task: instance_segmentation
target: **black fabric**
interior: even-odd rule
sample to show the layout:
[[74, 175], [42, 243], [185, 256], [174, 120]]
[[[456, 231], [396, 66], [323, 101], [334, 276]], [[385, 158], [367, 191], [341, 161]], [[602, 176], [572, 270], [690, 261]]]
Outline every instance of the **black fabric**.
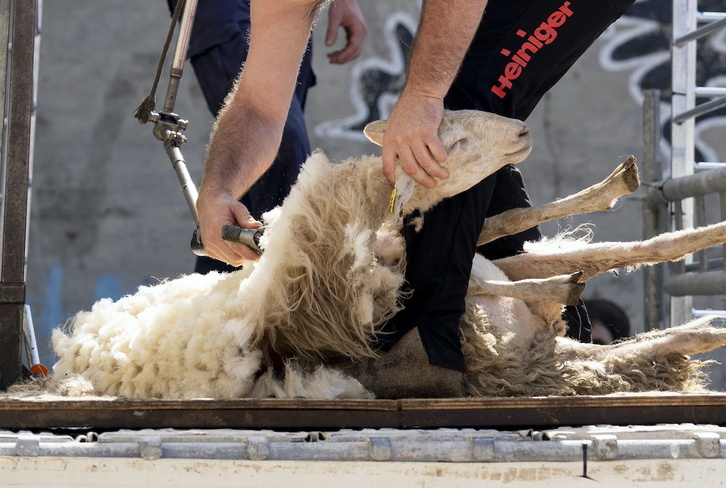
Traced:
[[[595, 1], [591, 0], [491, 0], [457, 77], [445, 99], [447, 109], [477, 109], [525, 121], [544, 95], [613, 21], [620, 17], [634, 0]], [[393, 324], [385, 329], [395, 331], [379, 341], [385, 351], [406, 331], [418, 326], [432, 364], [463, 371], [463, 359], [458, 338], [458, 320], [462, 312], [474, 250], [470, 240], [475, 242], [486, 216], [492, 216], [510, 208], [531, 206], [521, 175], [514, 166], [506, 166], [480, 184], [450, 200], [463, 201], [480, 199], [479, 204], [455, 205], [446, 201], [425, 214], [423, 230], [406, 246], [409, 251], [407, 280], [414, 293], [406, 303], [406, 309], [392, 320]], [[536, 227], [520, 234], [507, 237], [481, 247], [479, 251], [490, 260], [521, 253], [524, 241], [538, 239], [542, 236]], [[589, 342], [589, 321], [583, 304], [566, 310], [565, 319], [577, 322], [581, 340]], [[428, 269], [423, 272], [414, 268], [418, 263]], [[462, 211], [474, 213], [462, 219]], [[441, 293], [444, 282], [447, 289]]]
[[[188, 57], [191, 58], [202, 53], [215, 46], [222, 45], [241, 31], [246, 35], [250, 17], [250, 5], [248, 0], [198, 0], [191, 35], [188, 46]], [[177, 0], [167, 0], [170, 11], [174, 10]]]
[[418, 326], [422, 342], [427, 351], [431, 364], [464, 371], [464, 359], [460, 346], [458, 331], [460, 318], [464, 311], [464, 299], [468, 285], [476, 244], [496, 180], [494, 175], [485, 179], [467, 191], [446, 199], [424, 215], [424, 227], [420, 232], [416, 232], [413, 222], [419, 215], [412, 215], [405, 220], [404, 235], [406, 242], [407, 261], [406, 276], [408, 292], [414, 291], [404, 302], [405, 308], [394, 316], [383, 328], [383, 332], [376, 345], [384, 350], [388, 350], [411, 329]]

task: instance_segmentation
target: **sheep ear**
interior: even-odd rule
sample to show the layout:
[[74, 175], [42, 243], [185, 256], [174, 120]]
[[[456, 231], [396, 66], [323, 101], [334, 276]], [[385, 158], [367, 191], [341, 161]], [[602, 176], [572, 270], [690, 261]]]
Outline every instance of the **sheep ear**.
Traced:
[[383, 136], [386, 128], [387, 122], [386, 120], [380, 120], [369, 123], [365, 126], [363, 130], [366, 137], [372, 142], [382, 147], [383, 140]]

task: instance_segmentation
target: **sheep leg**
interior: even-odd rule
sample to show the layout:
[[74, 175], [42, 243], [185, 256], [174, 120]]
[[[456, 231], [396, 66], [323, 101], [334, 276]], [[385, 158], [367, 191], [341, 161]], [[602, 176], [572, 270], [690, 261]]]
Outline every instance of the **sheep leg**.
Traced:
[[618, 166], [613, 173], [601, 182], [573, 195], [539, 207], [533, 207], [512, 209], [487, 219], [478, 240], [477, 245], [482, 245], [504, 236], [515, 234], [545, 222], [569, 216], [586, 213], [610, 210], [619, 197], [632, 193], [637, 189], [640, 183], [635, 158], [631, 155], [627, 161]]
[[678, 260], [691, 253], [726, 242], [726, 221], [713, 225], [667, 233], [655, 237], [645, 241], [590, 243], [563, 249], [555, 249], [547, 252], [527, 253], [497, 260], [492, 262], [499, 268], [513, 281], [533, 278], [542, 278], [569, 273], [579, 270], [583, 271], [583, 281], [613, 269]]
[[631, 357], [639, 357], [646, 361], [657, 357], [674, 356], [686, 356], [703, 353], [726, 345], [726, 329], [711, 326], [714, 317], [704, 317], [689, 322], [683, 325], [663, 330], [658, 330], [640, 334], [633, 339], [610, 345], [585, 344], [566, 338], [557, 338], [558, 351], [568, 360], [580, 359], [601, 361], [618, 357], [626, 358]]
[[585, 288], [585, 284], [580, 282], [581, 272], [568, 275], [557, 276], [546, 279], [528, 279], [517, 281], [504, 281], [482, 280], [472, 275], [467, 294], [469, 296], [483, 295], [488, 296], [501, 296], [519, 299], [529, 303], [552, 302], [575, 306]]

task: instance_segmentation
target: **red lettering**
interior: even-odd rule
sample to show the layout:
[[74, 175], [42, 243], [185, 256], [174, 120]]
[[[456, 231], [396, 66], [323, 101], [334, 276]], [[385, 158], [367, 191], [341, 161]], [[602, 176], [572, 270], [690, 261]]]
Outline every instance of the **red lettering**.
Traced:
[[557, 34], [556, 30], [548, 25], [547, 23], [543, 22], [534, 32], [535, 37], [546, 44], [550, 44], [556, 38]]
[[[535, 54], [539, 49], [538, 47], [529, 42], [525, 42], [517, 52], [517, 55], [523, 59], [523, 60], [528, 61], [532, 58], [527, 53], [528, 50], [531, 54]], [[541, 42], [540, 45], [541, 48]]]
[[[528, 41], [537, 48], [537, 50], [545, 45], [533, 36], [529, 36], [529, 37]], [[524, 43], [523, 46], [521, 47], [524, 47]]]
[[550, 15], [547, 22], [550, 26], [554, 28], [559, 27], [564, 24], [568, 17], [564, 13], [557, 11]]
[[518, 78], [522, 72], [522, 68], [518, 63], [512, 62], [513, 63], [508, 63], [505, 67], [504, 71], [504, 75], [508, 80], [512, 80]]
[[526, 67], [527, 63], [527, 62], [522, 59], [519, 55], [514, 55], [512, 58], [518, 65], [522, 67]]
[[513, 83], [503, 75], [498, 78], [500, 85], [498, 86], [492, 86], [491, 91], [501, 98], [503, 99], [507, 93], [503, 90], [506, 88], [511, 88]]
[[534, 31], [532, 35], [528, 35], [526, 31], [519, 29], [515, 34], [522, 38], [528, 37], [513, 55], [510, 49], [503, 48], [500, 53], [513, 61], [507, 63], [503, 69], [503, 73], [498, 79], [498, 85], [491, 86], [491, 91], [502, 99], [506, 97], [509, 89], [513, 87], [512, 81], [517, 79], [523, 72], [529, 62], [542, 47], [551, 43], [558, 37], [557, 28], [561, 27], [573, 13], [570, 1], [565, 1], [560, 7], [548, 16], [546, 22], [542, 22]]
[[568, 1], [567, 0], [559, 9], [559, 10], [569, 17], [573, 14], [572, 10], [569, 9], [569, 6], [572, 4]]

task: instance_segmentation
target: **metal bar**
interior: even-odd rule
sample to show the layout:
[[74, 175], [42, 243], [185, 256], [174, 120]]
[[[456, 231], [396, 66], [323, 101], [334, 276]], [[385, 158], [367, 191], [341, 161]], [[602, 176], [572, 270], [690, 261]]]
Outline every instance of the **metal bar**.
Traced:
[[[705, 225], [705, 215], [706, 211], [705, 204], [705, 199], [703, 196], [695, 197], [695, 205], [694, 205], [696, 213], [695, 220], [695, 226], [700, 227]], [[698, 264], [700, 272], [705, 272], [707, 264], [706, 250], [702, 249], [695, 254], [698, 256]]]
[[195, 224], [198, 225], [198, 215], [196, 207], [197, 189], [188, 171], [185, 159], [182, 154], [180, 147], [186, 140], [182, 133], [186, 128], [187, 121], [180, 119], [178, 115], [173, 112], [179, 85], [183, 72], [183, 68], [187, 54], [189, 40], [195, 17], [198, 0], [177, 0], [185, 2], [180, 20], [180, 28], [170, 71], [170, 77], [164, 107], [164, 111], [158, 114], [152, 114], [152, 118], [155, 122], [154, 133], [155, 137], [163, 142], [165, 151], [180, 182], [184, 196]]
[[[4, 167], [5, 160], [6, 142], [6, 133], [5, 118], [7, 110], [6, 102], [7, 92], [7, 88], [6, 84], [7, 80], [8, 56], [9, 52], [8, 49], [10, 38], [10, 0], [0, 0], [0, 104], [2, 104], [2, 110], [0, 110], [0, 168]], [[0, 205], [2, 202], [2, 196], [0, 193]]]
[[680, 47], [691, 41], [699, 39], [708, 35], [726, 26], [726, 18], [722, 18], [711, 22], [687, 34], [677, 38], [674, 43], [675, 47]]
[[196, 207], [196, 203], [198, 194], [196, 187], [188, 171], [186, 162], [177, 143], [173, 142], [165, 142], [165, 148], [168, 156], [180, 182], [184, 196], [193, 218], [196, 225], [198, 222], [198, 215]]
[[711, 169], [718, 169], [726, 167], [726, 162], [720, 162], [711, 161], [707, 162], [698, 162], [694, 163], [694, 170], [699, 171]]
[[[678, 115], [695, 107], [696, 67], [697, 42], [688, 42], [682, 45], [676, 44], [672, 46], [671, 74], [672, 78], [671, 113], [671, 153], [669, 178], [679, 178], [694, 173], [693, 164], [695, 160], [695, 121], [692, 117], [680, 124], [673, 122]], [[672, 0], [672, 39], [679, 39], [690, 34], [698, 28], [696, 17], [698, 0]], [[691, 297], [670, 298], [670, 325], [685, 323], [690, 319], [689, 313], [692, 308]], [[689, 200], [675, 202], [673, 206], [674, 212], [673, 219], [677, 229], [693, 228], [693, 202]], [[692, 256], [688, 255], [684, 260], [670, 269], [682, 269], [684, 265], [692, 261]]]
[[676, 124], [681, 124], [688, 120], [696, 117], [716, 110], [726, 106], [726, 97], [721, 97], [702, 104], [698, 105], [691, 109], [680, 113], [673, 118], [673, 122]]
[[726, 18], [726, 12], [697, 12], [697, 20], [700, 22], [710, 22], [712, 21]]
[[179, 84], [183, 74], [183, 68], [185, 61], [188, 48], [188, 44], [195, 16], [197, 4], [197, 0], [186, 0], [180, 22], [180, 31], [178, 36], [174, 55], [170, 71], [170, 78], [164, 105], [164, 111], [169, 113], [174, 112], [175, 102]]
[[713, 316], [722, 317], [726, 318], [726, 311], [722, 310], [703, 310], [693, 309], [692, 314], [694, 318], [706, 317], [707, 316]]
[[34, 324], [32, 318], [30, 306], [26, 304], [24, 307], [24, 329], [27, 342], [28, 368], [30, 369], [35, 365], [40, 364], [40, 359], [38, 350]]
[[14, 303], [0, 304], [0, 389], [4, 389], [18, 379], [21, 369], [21, 349], [23, 317], [24, 310], [26, 235], [28, 200], [28, 185], [30, 165], [34, 77], [34, 52], [36, 37], [37, 13], [37, 0], [12, 0], [12, 50], [10, 56], [10, 65], [7, 160], [4, 195], [2, 246], [2, 267], [0, 271], [0, 282], [21, 285], [23, 299]]
[[[682, 200], [676, 200], [672, 205], [673, 214], [671, 216], [673, 223], [673, 230], [680, 230], [684, 229], [683, 224], [683, 217]], [[671, 275], [677, 275], [685, 272], [685, 267], [692, 263], [692, 259], [685, 263], [685, 260], [676, 261], [668, 263]], [[684, 321], [678, 322], [671, 321], [671, 325], [682, 323]], [[674, 320], [672, 316], [670, 320]]]
[[349, 429], [319, 433], [234, 430], [218, 433], [213, 430], [199, 430], [192, 435], [176, 431], [109, 432], [101, 433], [95, 442], [83, 442], [66, 435], [35, 434], [27, 432], [5, 434], [0, 448], [0, 457], [61, 458], [135, 458], [150, 461], [162, 458], [167, 459], [278, 461], [439, 462], [460, 463], [565, 462], [580, 461], [583, 445], [588, 447], [590, 461], [607, 461], [645, 459], [673, 460], [726, 459], [726, 433], [722, 427], [708, 426], [708, 430], [695, 426], [670, 426], [670, 432], [649, 431], [646, 426], [633, 426], [630, 432], [623, 432], [617, 427], [600, 427], [592, 433], [571, 429], [553, 430], [545, 433], [530, 431], [512, 432], [489, 430], [446, 430], [380, 431], [373, 429], [355, 430]]
[[712, 296], [726, 293], [726, 273], [719, 271], [708, 271], [710, 272], [690, 273], [685, 273], [669, 277], [664, 284], [664, 291], [672, 296], [679, 297], [697, 295], [704, 295]]
[[722, 168], [699, 172], [693, 175], [676, 178], [671, 179], [663, 183], [660, 189], [662, 197], [671, 202], [675, 202], [687, 198], [704, 196], [708, 194], [726, 191], [726, 168]]
[[683, 217], [682, 202], [681, 200], [677, 200], [673, 202], [673, 213], [672, 217], [674, 222], [674, 230], [683, 230], [684, 228]]
[[16, 283], [2, 282], [4, 283], [0, 283], [0, 304], [15, 304], [24, 301], [25, 293], [25, 286], [24, 282]]
[[696, 87], [695, 92], [696, 96], [705, 97], [709, 97], [726, 96], [726, 87]]
[[[656, 182], [661, 178], [662, 166], [658, 157], [658, 149], [660, 145], [660, 90], [645, 90], [643, 105], [643, 134], [644, 148], [641, 180], [649, 183]], [[644, 267], [644, 317], [647, 328], [662, 329], [665, 325], [665, 313], [662, 286], [666, 266], [657, 263], [656, 265]], [[646, 240], [659, 235], [666, 230], [661, 225], [662, 220], [661, 215], [667, 215], [667, 205], [663, 199], [655, 199], [651, 196], [659, 191], [651, 186], [644, 186], [646, 194], [646, 203], [643, 207], [643, 238]]]

